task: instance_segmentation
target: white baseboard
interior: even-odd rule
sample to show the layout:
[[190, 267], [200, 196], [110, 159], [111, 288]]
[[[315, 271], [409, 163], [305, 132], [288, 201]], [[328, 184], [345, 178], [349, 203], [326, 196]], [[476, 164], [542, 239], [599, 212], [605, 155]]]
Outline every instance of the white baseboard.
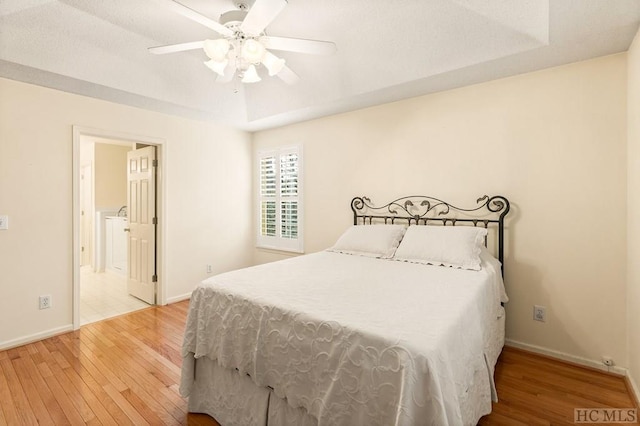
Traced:
[[558, 351], [538, 346], [516, 341], [509, 339], [505, 339], [505, 345], [544, 355], [566, 361], [576, 364], [597, 369], [606, 372], [629, 377], [628, 371], [626, 368], [617, 366], [607, 367], [599, 361], [572, 355]]
[[188, 293], [177, 296], [172, 297], [167, 299], [167, 304], [169, 304], [179, 302], [185, 300], [187, 300], [191, 298], [192, 292]]
[[73, 323], [68, 325], [59, 327], [34, 334], [7, 341], [0, 342], [0, 350], [5, 350], [20, 346], [38, 341], [61, 334], [68, 332], [73, 331]]

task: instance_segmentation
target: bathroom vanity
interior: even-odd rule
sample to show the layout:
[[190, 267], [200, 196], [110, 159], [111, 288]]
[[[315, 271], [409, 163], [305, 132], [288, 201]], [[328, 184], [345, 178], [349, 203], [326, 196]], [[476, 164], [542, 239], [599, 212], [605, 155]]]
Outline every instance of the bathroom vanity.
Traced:
[[127, 269], [127, 232], [124, 230], [128, 228], [128, 221], [126, 217], [110, 216], [106, 216], [106, 239], [105, 243], [106, 249], [105, 270], [126, 275]]

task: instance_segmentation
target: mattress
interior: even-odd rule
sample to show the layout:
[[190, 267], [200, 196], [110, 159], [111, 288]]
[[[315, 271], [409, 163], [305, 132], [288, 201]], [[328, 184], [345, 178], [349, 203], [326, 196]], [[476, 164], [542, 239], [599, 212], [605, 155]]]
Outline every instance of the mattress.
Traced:
[[[482, 271], [470, 271], [322, 252], [220, 275], [203, 282], [192, 295], [183, 348], [183, 373], [181, 387], [183, 395], [198, 394], [190, 404], [190, 410], [207, 412], [198, 407], [204, 389], [209, 389], [199, 377], [228, 374], [220, 383], [232, 382], [241, 387], [227, 394], [255, 395], [258, 415], [263, 409], [284, 417], [300, 412], [319, 425], [379, 424], [383, 425], [446, 424], [472, 424], [482, 415], [490, 412], [491, 400], [495, 395], [492, 381], [495, 359], [502, 345], [493, 342], [504, 338], [503, 331], [495, 331], [498, 318], [505, 314], [499, 302], [506, 300], [497, 262], [484, 254]], [[196, 370], [196, 359], [202, 359], [197, 368], [212, 370], [205, 373]], [[249, 388], [263, 389], [262, 393], [250, 393]], [[210, 413], [225, 425], [218, 413]]]

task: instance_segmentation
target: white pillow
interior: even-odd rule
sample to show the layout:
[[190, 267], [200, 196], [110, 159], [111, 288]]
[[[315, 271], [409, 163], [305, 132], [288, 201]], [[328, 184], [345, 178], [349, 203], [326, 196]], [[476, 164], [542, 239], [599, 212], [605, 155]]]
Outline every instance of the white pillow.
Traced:
[[481, 262], [480, 255], [487, 229], [479, 227], [465, 226], [438, 226], [428, 225], [426, 226], [411, 226], [406, 232], [401, 243], [394, 256], [394, 260], [398, 260], [417, 263], [448, 266], [462, 269], [481, 270]]
[[328, 249], [330, 251], [348, 254], [387, 259], [392, 258], [406, 230], [406, 226], [402, 225], [380, 225], [353, 225], [345, 231], [332, 248]]

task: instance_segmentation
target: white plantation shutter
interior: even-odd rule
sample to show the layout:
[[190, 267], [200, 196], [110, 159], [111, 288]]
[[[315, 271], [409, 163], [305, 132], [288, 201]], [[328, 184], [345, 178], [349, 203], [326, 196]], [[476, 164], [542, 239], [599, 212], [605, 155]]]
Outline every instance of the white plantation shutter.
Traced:
[[259, 190], [258, 232], [257, 241], [258, 247], [271, 248], [281, 250], [303, 252], [302, 228], [302, 204], [301, 200], [302, 186], [302, 160], [300, 147], [291, 147], [270, 151], [258, 152], [259, 176], [258, 186]]
[[281, 197], [280, 210], [280, 238], [296, 239], [298, 234], [298, 176], [299, 172], [298, 161], [299, 158], [296, 152], [284, 154], [280, 156], [280, 193]]
[[260, 229], [261, 235], [268, 236], [276, 236], [276, 202], [277, 198], [276, 173], [276, 156], [268, 156], [260, 159], [260, 179], [261, 213]]

